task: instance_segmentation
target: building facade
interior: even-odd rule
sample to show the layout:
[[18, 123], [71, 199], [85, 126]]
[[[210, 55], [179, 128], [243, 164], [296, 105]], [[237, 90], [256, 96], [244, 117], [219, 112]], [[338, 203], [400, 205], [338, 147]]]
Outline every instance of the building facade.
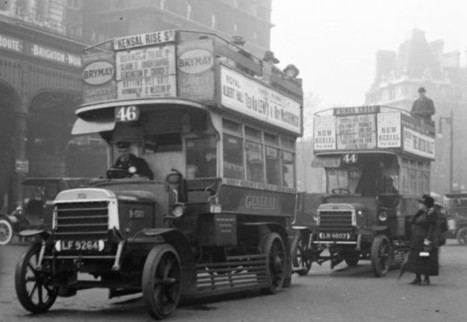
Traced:
[[441, 194], [467, 189], [467, 172], [464, 168], [463, 162], [467, 157], [467, 150], [463, 149], [463, 138], [467, 133], [467, 129], [464, 125], [467, 121], [467, 68], [461, 67], [459, 51], [445, 52], [443, 40], [428, 42], [423, 31], [414, 29], [396, 51], [379, 51], [376, 55], [376, 71], [374, 81], [366, 95], [366, 105], [387, 105], [410, 111], [413, 103], [418, 97], [417, 88], [424, 87], [427, 91], [426, 96], [433, 99], [436, 111], [433, 119], [436, 125], [436, 161], [432, 163], [431, 180], [431, 191]]
[[74, 108], [81, 103], [81, 55], [85, 47], [114, 37], [167, 29], [192, 29], [217, 33], [229, 40], [234, 35], [242, 36], [246, 42], [245, 47], [260, 57], [269, 49], [271, 24], [271, 0], [65, 0], [10, 0], [0, 2], [0, 211], [9, 212], [22, 197], [21, 181], [26, 177], [63, 176], [97, 176], [105, 173], [106, 163], [105, 147], [99, 138], [89, 137], [74, 139], [70, 134], [74, 118]]

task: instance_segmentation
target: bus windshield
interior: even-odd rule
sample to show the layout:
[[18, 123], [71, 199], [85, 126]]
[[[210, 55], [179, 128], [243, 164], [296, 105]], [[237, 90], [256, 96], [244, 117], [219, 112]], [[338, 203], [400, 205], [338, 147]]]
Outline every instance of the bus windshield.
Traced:
[[329, 194], [344, 191], [350, 193], [357, 193], [366, 196], [372, 196], [384, 194], [397, 194], [399, 191], [399, 176], [400, 170], [399, 165], [395, 156], [358, 155], [358, 159], [351, 163], [342, 163], [339, 167], [333, 168], [326, 168], [327, 189]]

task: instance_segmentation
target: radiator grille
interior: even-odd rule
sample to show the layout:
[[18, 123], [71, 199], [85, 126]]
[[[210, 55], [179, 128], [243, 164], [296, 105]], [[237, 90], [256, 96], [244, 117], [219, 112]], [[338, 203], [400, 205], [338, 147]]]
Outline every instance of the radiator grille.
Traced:
[[109, 217], [108, 210], [108, 201], [95, 201], [93, 202], [81, 202], [57, 204], [56, 212], [56, 229], [55, 234], [57, 239], [66, 240], [73, 240], [77, 239], [84, 240], [107, 239]]
[[320, 211], [320, 222], [319, 227], [321, 232], [348, 232], [352, 230], [352, 211]]

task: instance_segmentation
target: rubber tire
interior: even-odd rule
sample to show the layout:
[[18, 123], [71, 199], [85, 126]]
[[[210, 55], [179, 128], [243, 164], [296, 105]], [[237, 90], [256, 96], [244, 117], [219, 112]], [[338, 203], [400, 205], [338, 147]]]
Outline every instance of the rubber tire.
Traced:
[[462, 227], [464, 228], [459, 229], [456, 235], [456, 238], [459, 244], [459, 245], [466, 246], [467, 244], [467, 227]]
[[14, 233], [13, 228], [11, 224], [7, 219], [3, 218], [1, 219], [0, 220], [0, 246], [8, 245], [12, 240], [13, 238]]
[[[15, 272], [15, 288], [17, 296], [22, 306], [27, 310], [35, 314], [47, 312], [54, 303], [57, 297], [59, 288], [48, 285], [44, 281], [48, 279], [50, 280], [50, 276], [46, 276], [42, 273], [34, 271], [33, 264], [37, 263], [41, 247], [41, 243], [34, 243], [27, 250], [20, 258], [17, 264]], [[33, 288], [29, 289], [27, 284], [33, 282], [34, 284]], [[46, 300], [43, 299], [44, 293], [48, 295]], [[37, 301], [33, 300], [34, 295], [37, 295]], [[29, 273], [33, 273], [32, 277]]]
[[[370, 255], [373, 271], [376, 277], [382, 277], [386, 275], [389, 271], [392, 263], [393, 254], [392, 253], [392, 248], [389, 240], [387, 236], [383, 235], [377, 235], [374, 239], [372, 244], [371, 251], [371, 255]], [[386, 253], [385, 258], [382, 263], [381, 259], [381, 255]]]
[[[142, 283], [143, 298], [147, 309], [150, 315], [158, 320], [169, 317], [176, 308], [179, 302], [181, 295], [181, 265], [179, 257], [174, 247], [168, 244], [154, 246], [148, 256], [145, 262], [143, 270]], [[167, 270], [166, 266], [170, 261], [170, 265]], [[163, 283], [157, 283], [158, 278]]]
[[281, 290], [284, 286], [286, 278], [286, 261], [286, 252], [285, 248], [284, 243], [280, 235], [276, 233], [269, 233], [266, 237], [263, 244], [262, 249], [262, 253], [266, 255], [266, 276], [268, 284], [268, 287], [262, 290], [270, 294], [275, 294]]
[[308, 247], [307, 241], [303, 241], [303, 236], [301, 232], [298, 232], [292, 243], [291, 249], [293, 268], [300, 268], [295, 272], [300, 276], [306, 276], [309, 272], [311, 268], [312, 264], [312, 259], [307, 257], [307, 253]]

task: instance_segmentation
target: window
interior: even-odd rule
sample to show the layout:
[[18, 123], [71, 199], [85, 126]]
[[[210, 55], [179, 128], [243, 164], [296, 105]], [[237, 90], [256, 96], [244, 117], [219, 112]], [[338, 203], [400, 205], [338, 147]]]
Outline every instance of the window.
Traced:
[[240, 138], [232, 136], [233, 135], [224, 134], [223, 146], [224, 172], [224, 176], [228, 178], [240, 179], [244, 179], [243, 153], [243, 140]]
[[281, 174], [279, 152], [280, 154], [279, 149], [272, 147], [266, 146], [266, 182], [269, 184], [281, 185]]
[[224, 144], [224, 176], [228, 178], [245, 179], [249, 181], [278, 185], [283, 185], [291, 188], [295, 187], [295, 140], [290, 137], [283, 137], [265, 132], [251, 126], [246, 126], [229, 120], [223, 119]]
[[192, 18], [192, 6], [189, 4], [188, 3], [186, 10], [186, 15], [187, 19], [191, 20]]
[[295, 157], [293, 153], [284, 151], [282, 153], [282, 167], [283, 185], [289, 187], [295, 187]]
[[190, 179], [194, 178], [215, 177], [217, 176], [217, 165], [216, 142], [215, 137], [204, 137], [200, 138], [190, 138], [186, 140], [186, 150], [187, 178]]
[[325, 173], [327, 173], [328, 191], [329, 192], [336, 188], [348, 187], [348, 183], [347, 172], [346, 170], [334, 169], [330, 169]]
[[263, 155], [263, 149], [262, 144], [250, 141], [246, 141], [245, 146], [247, 165], [247, 180], [258, 182], [264, 182]]
[[211, 27], [212, 29], [216, 29], [217, 25], [216, 27], [216, 15], [212, 14], [214, 15], [211, 15]]
[[182, 145], [181, 138], [179, 133], [166, 133], [162, 134], [151, 134], [145, 136], [144, 149], [144, 154], [164, 152], [168, 152], [181, 151], [182, 149]]

